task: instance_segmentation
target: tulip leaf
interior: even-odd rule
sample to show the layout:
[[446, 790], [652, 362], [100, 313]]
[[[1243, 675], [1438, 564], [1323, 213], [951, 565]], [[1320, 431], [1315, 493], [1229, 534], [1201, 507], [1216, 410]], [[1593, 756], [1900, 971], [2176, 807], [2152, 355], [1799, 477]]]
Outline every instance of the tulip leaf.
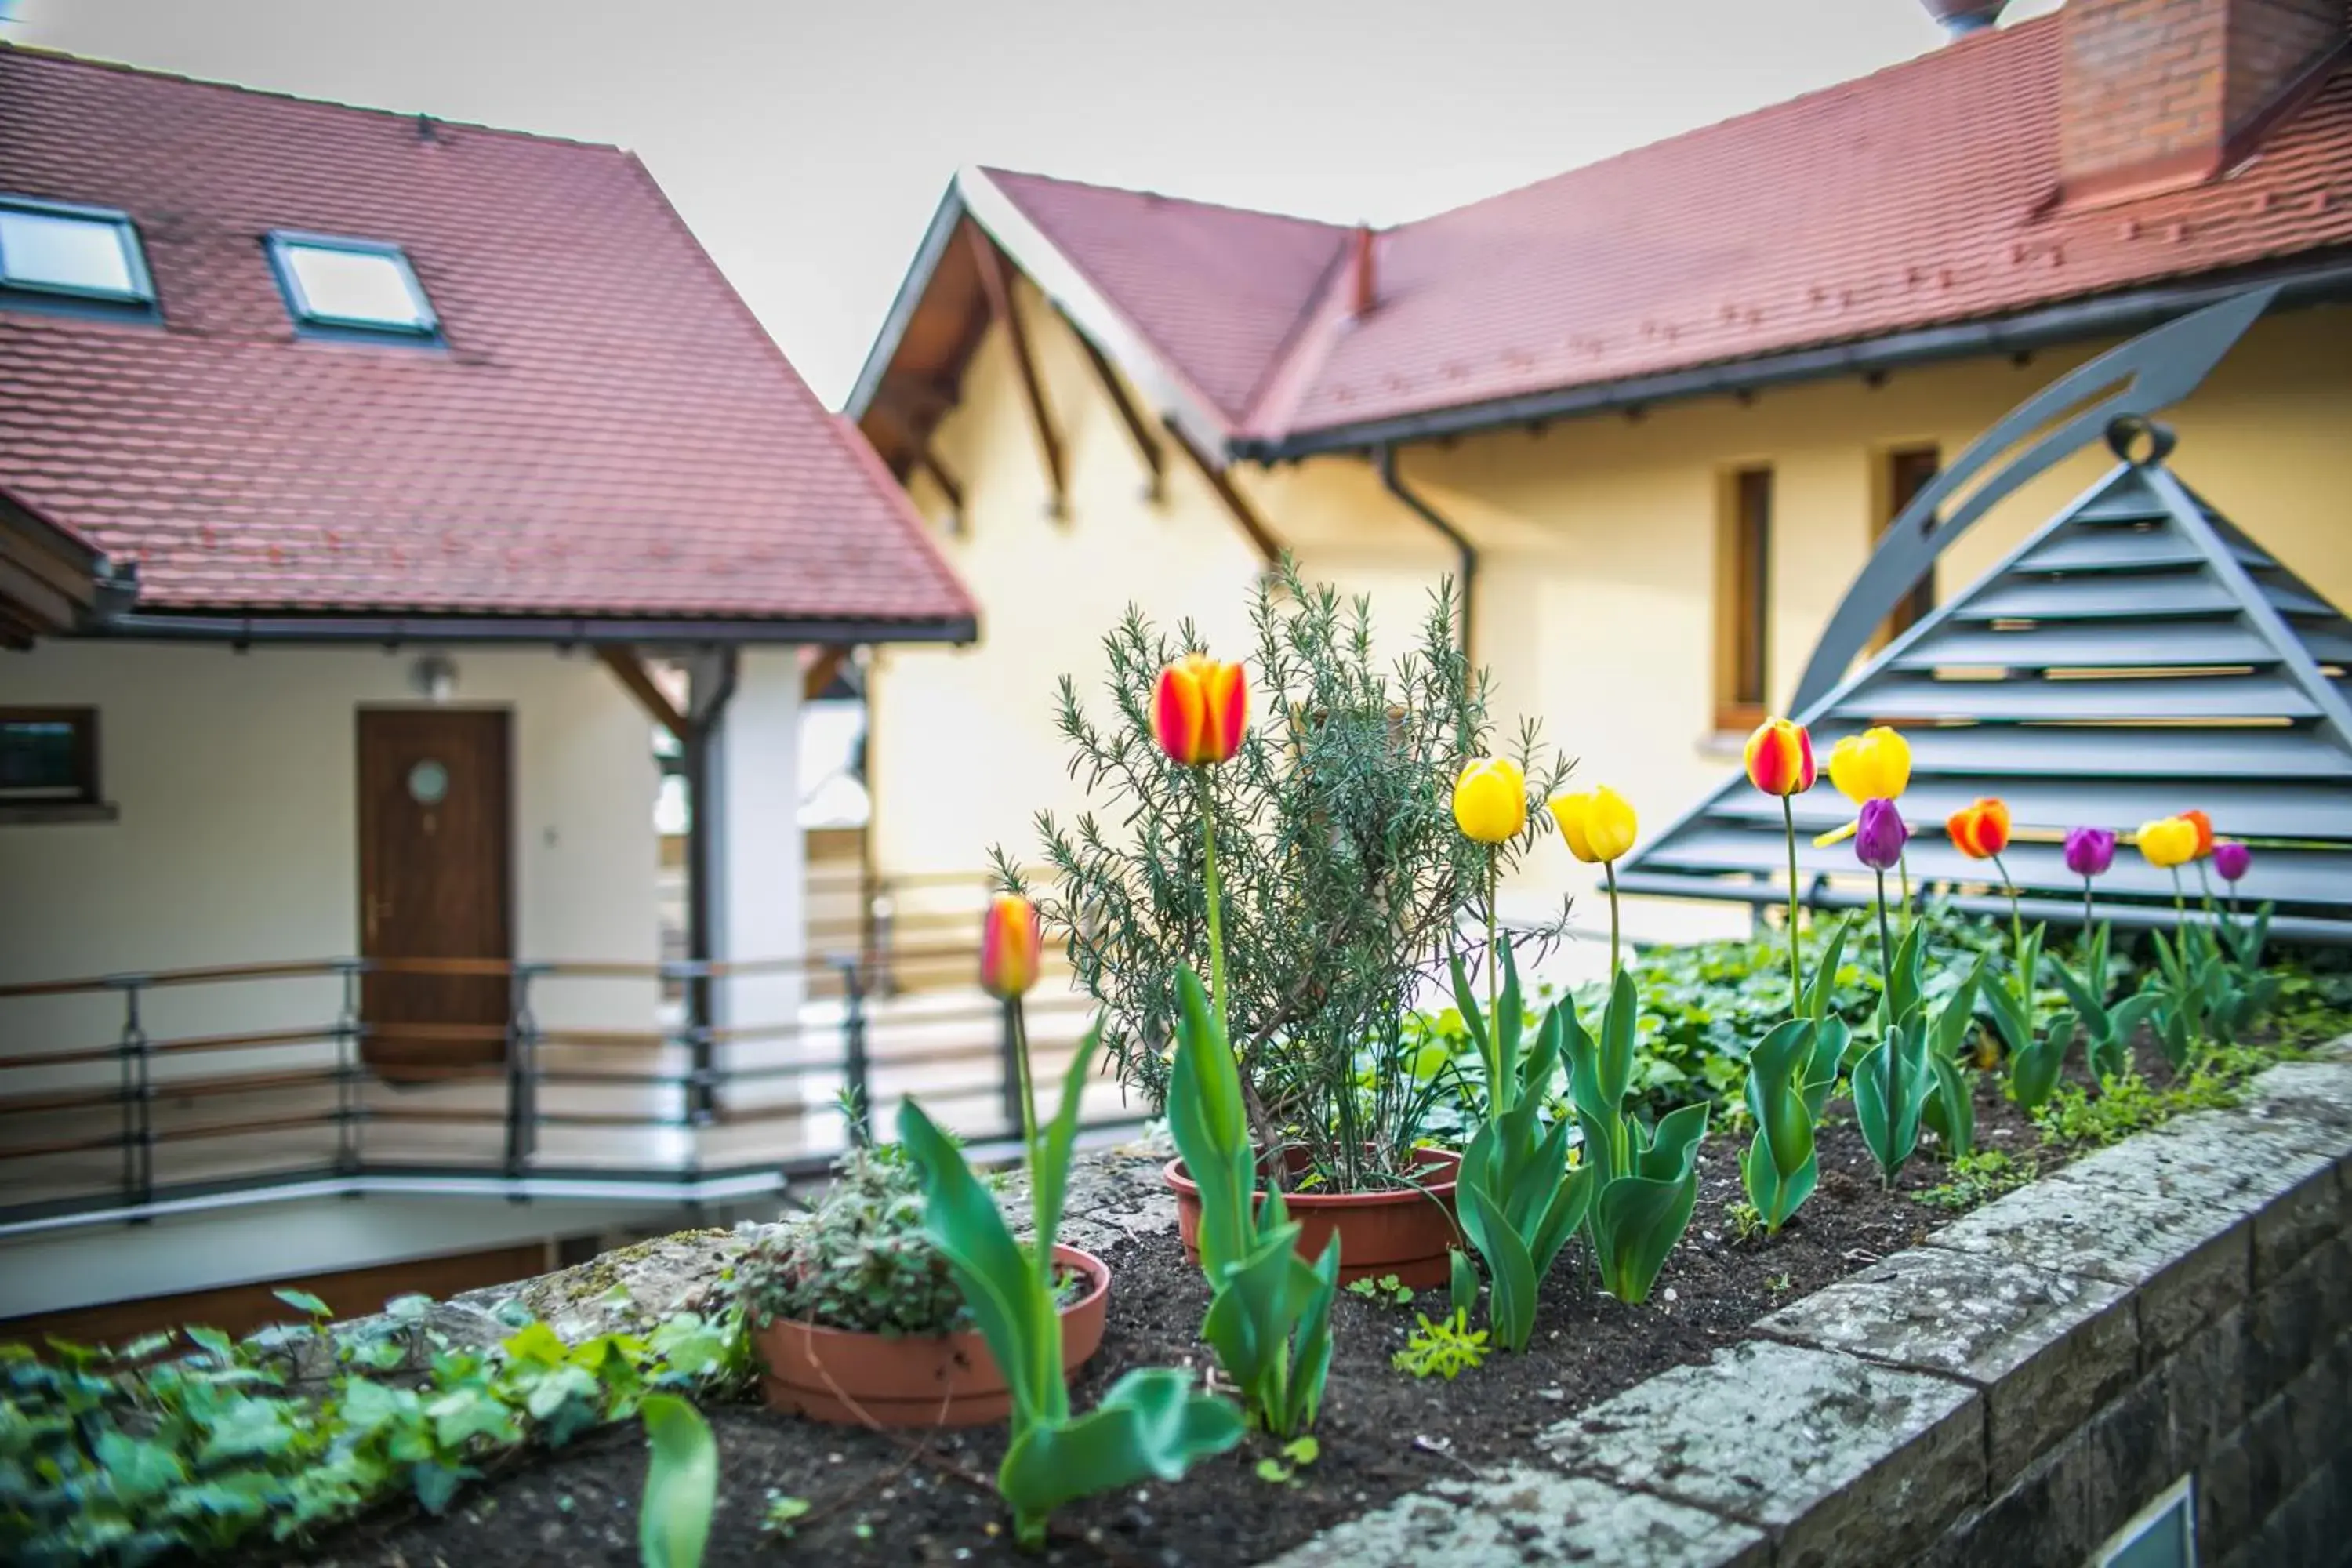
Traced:
[[689, 1402], [674, 1394], [647, 1394], [639, 1408], [649, 1443], [649, 1461], [639, 1512], [640, 1555], [644, 1568], [697, 1568], [703, 1559], [718, 1489], [719, 1461], [716, 1445], [707, 1422]]
[[2010, 1065], [2011, 1094], [2020, 1107], [2031, 1113], [2046, 1103], [2057, 1086], [2066, 1055], [2077, 1028], [2077, 1020], [2072, 1013], [2060, 1013], [2052, 1020], [2045, 1037], [2013, 1054]]
[[1909, 1023], [1894, 1026], [1854, 1069], [1852, 1079], [1858, 1127], [1888, 1184], [1916, 1147], [1922, 1109], [1932, 1081], [1927, 1060], [1925, 1032], [1915, 1011]]
[[1852, 927], [1852, 917], [1841, 917], [1832, 927], [1822, 944], [1813, 974], [1804, 990], [1802, 1009], [1804, 1016], [1817, 1022], [1828, 1017], [1843, 949]]
[[1616, 973], [1604, 1013], [1598, 1070], [1597, 1097], [1612, 1114], [1619, 1112], [1631, 1084], [1639, 1004], [1632, 975], [1622, 968]]
[[1818, 1156], [1810, 1157], [1797, 1172], [1784, 1179], [1779, 1173], [1760, 1127], [1740, 1159], [1744, 1186], [1749, 1201], [1762, 1217], [1768, 1234], [1777, 1234], [1814, 1190], [1818, 1180]]
[[1449, 1250], [1449, 1304], [1455, 1312], [1465, 1314], [1475, 1307], [1478, 1290], [1476, 1270], [1468, 1254], [1458, 1248]]
[[1785, 1179], [1813, 1158], [1813, 1115], [1799, 1076], [1811, 1062], [1818, 1027], [1810, 1020], [1796, 1017], [1773, 1027], [1749, 1054], [1745, 1092], [1748, 1107], [1772, 1153], [1776, 1172]]
[[1240, 1412], [1228, 1402], [1198, 1392], [1188, 1374], [1174, 1368], [1131, 1370], [1116, 1384], [1093, 1411], [1075, 1420], [1032, 1426], [1014, 1439], [1000, 1468], [997, 1486], [1014, 1511], [1016, 1538], [1025, 1545], [1042, 1544], [1046, 1519], [1055, 1509], [1083, 1497], [1129, 1487], [1144, 1479], [1177, 1480], [1198, 1460], [1236, 1447], [1247, 1431]]
[[1507, 1350], [1524, 1351], [1531, 1336], [1538, 1284], [1528, 1246], [1503, 1213], [1501, 1206], [1484, 1185], [1457, 1189], [1479, 1221], [1486, 1239], [1480, 1248], [1488, 1264], [1492, 1283], [1490, 1308], [1496, 1342]]
[[1649, 1142], [1634, 1159], [1635, 1173], [1610, 1183], [1593, 1200], [1591, 1220], [1599, 1267], [1604, 1288], [1622, 1301], [1637, 1305], [1645, 1300], [1664, 1261], [1687, 1227], [1697, 1197], [1696, 1156], [1708, 1117], [1704, 1103], [1684, 1107], [1661, 1120]]

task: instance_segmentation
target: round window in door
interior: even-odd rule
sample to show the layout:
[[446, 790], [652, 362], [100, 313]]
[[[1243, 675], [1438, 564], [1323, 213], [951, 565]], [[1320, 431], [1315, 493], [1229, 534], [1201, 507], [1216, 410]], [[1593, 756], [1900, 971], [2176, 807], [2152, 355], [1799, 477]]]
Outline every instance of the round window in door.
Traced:
[[406, 782], [408, 793], [417, 804], [429, 807], [440, 805], [447, 795], [449, 778], [446, 767], [436, 760], [427, 759], [415, 763], [408, 772]]

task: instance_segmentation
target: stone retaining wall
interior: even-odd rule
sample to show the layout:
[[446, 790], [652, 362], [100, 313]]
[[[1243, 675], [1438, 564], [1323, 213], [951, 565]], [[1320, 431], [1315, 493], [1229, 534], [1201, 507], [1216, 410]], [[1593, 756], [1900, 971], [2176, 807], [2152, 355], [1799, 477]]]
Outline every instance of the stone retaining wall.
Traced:
[[1562, 1422], [1538, 1437], [1536, 1455], [1496, 1474], [1436, 1486], [1334, 1529], [1277, 1559], [1272, 1568], [1588, 1563], [1681, 1568], [1917, 1563], [1940, 1568], [2079, 1564], [2181, 1477], [2193, 1477], [2200, 1562], [2225, 1568], [2352, 1564], [2352, 1041], [2326, 1059], [2279, 1066], [2257, 1079], [2242, 1108], [2188, 1117], [2106, 1150], [1972, 1213], [1914, 1247], [1775, 1313], [1706, 1363], [1669, 1372]]

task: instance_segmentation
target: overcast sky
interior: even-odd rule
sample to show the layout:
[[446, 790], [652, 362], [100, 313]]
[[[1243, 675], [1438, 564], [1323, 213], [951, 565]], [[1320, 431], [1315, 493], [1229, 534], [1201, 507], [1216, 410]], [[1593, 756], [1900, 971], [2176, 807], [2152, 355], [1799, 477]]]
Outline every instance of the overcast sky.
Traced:
[[[1406, 220], [1902, 60], [1940, 43], [1918, 0], [1206, 0], [1144, 5], [1127, 0], [13, 0], [13, 40], [313, 97], [604, 142], [634, 148], [821, 397], [843, 398], [941, 191], [959, 164], [985, 163], [1351, 222]], [[2058, 0], [2020, 0], [2011, 20], [2053, 9]]]

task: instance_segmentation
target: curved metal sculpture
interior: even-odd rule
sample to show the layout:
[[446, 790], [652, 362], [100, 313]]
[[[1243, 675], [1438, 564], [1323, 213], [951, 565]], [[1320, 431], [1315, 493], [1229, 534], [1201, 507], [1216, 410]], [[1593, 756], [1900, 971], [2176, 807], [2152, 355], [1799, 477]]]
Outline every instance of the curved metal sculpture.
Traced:
[[[1797, 686], [1790, 710], [1802, 718], [1828, 699], [1874, 634], [1948, 546], [2014, 490], [2105, 435], [2117, 420], [2140, 420], [2189, 395], [2272, 302], [2278, 290], [2274, 285], [2253, 289], [2177, 320], [2109, 351], [2051, 384], [1993, 425], [1916, 497], [1886, 531], [1877, 550], [1839, 604]], [[2119, 380], [2125, 384], [2110, 395], [2075, 412], [2021, 452], [1939, 522], [1937, 510], [2021, 439]]]

